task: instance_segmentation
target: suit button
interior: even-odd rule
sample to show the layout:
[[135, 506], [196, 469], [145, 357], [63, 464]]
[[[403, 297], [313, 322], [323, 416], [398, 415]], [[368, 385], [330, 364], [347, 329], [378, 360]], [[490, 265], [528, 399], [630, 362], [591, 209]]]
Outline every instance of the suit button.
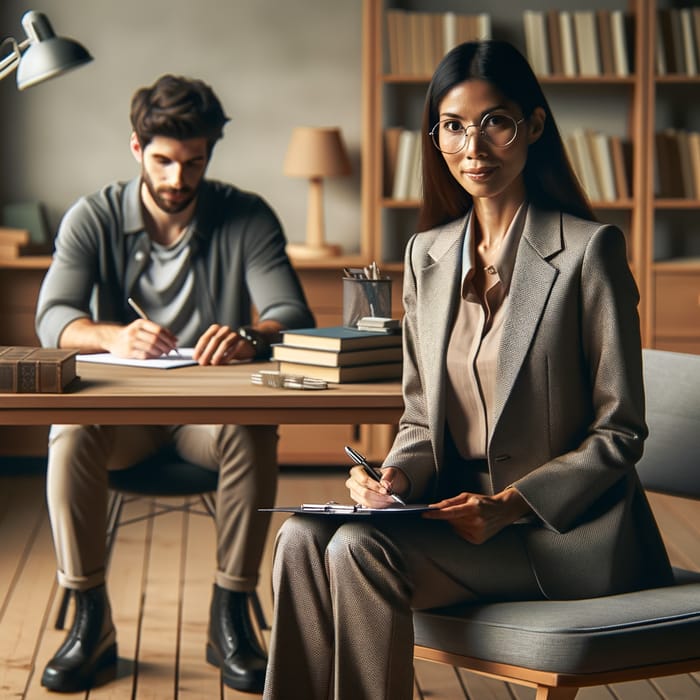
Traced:
[[134, 256], [135, 261], [140, 262], [142, 262], [145, 258], [145, 254], [143, 251], [139, 250], [138, 252], [137, 250]]

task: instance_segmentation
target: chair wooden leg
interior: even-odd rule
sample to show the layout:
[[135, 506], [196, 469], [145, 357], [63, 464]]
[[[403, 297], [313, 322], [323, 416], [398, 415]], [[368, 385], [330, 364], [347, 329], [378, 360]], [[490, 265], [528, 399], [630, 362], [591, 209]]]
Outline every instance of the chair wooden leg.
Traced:
[[560, 687], [552, 687], [538, 685], [536, 692], [536, 700], [573, 700], [577, 694], [579, 689], [578, 688]]
[[270, 629], [266, 620], [264, 613], [257, 591], [253, 591], [249, 596], [252, 609], [255, 618], [261, 631]]

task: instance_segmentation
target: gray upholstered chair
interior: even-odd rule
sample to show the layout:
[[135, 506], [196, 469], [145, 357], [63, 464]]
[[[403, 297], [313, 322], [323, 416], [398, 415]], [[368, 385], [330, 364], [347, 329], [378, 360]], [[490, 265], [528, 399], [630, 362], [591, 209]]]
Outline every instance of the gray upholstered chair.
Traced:
[[[109, 476], [110, 493], [107, 524], [107, 555], [109, 559], [118, 528], [166, 513], [186, 510], [190, 513], [215, 516], [215, 495], [218, 483], [218, 472], [204, 468], [180, 458], [173, 448], [168, 446], [127, 469], [110, 471]], [[126, 520], [121, 517], [124, 504], [130, 499], [149, 497], [154, 498], [154, 508], [145, 515]], [[268, 627], [257, 593], [253, 592], [249, 598], [256, 621], [261, 631]], [[55, 624], [56, 629], [63, 629], [71, 592], [65, 588]], [[197, 498], [204, 509], [196, 509]]]
[[[572, 700], [581, 687], [700, 671], [700, 573], [675, 569], [675, 586], [585, 600], [487, 603], [465, 605], [438, 611], [415, 612], [415, 656], [491, 675], [509, 682], [537, 687], [536, 700]], [[644, 377], [650, 434], [637, 470], [647, 490], [700, 500], [700, 356], [644, 349]]]

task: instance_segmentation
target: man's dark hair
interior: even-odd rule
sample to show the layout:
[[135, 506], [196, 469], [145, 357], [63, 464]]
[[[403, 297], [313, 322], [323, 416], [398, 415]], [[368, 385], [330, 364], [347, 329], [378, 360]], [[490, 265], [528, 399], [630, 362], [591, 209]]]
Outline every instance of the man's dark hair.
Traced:
[[229, 120], [213, 90], [204, 81], [166, 74], [158, 79], [152, 86], [139, 89], [132, 98], [130, 117], [132, 126], [142, 149], [145, 149], [154, 137], [161, 136], [183, 140], [193, 138], [206, 138], [209, 157], [216, 142], [222, 137], [224, 124]]

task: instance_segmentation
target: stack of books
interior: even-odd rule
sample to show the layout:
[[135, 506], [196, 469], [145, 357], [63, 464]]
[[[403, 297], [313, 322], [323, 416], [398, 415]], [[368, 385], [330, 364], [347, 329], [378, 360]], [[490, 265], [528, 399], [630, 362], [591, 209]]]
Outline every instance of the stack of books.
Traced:
[[359, 382], [400, 378], [402, 371], [402, 337], [399, 328], [393, 332], [357, 330], [342, 326], [289, 330], [283, 332], [283, 342], [273, 346], [272, 359], [278, 361], [280, 372], [321, 379], [333, 383]]

